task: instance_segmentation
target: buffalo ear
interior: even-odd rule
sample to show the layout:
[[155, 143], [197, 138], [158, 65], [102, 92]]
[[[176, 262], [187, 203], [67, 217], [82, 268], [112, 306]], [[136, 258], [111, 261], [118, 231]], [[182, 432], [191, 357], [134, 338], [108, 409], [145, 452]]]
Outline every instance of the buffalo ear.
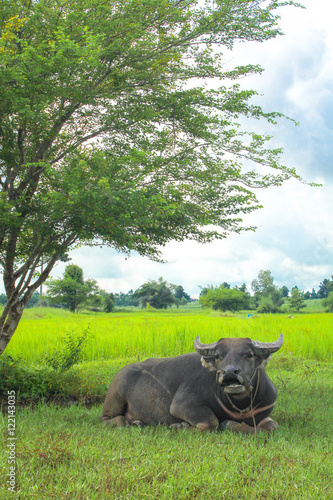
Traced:
[[211, 356], [201, 356], [201, 362], [202, 366], [210, 371], [215, 371], [216, 369], [216, 367], [214, 365], [214, 363], [215, 357]]
[[259, 367], [265, 369], [272, 356], [272, 354], [269, 354], [264, 356], [262, 361]]

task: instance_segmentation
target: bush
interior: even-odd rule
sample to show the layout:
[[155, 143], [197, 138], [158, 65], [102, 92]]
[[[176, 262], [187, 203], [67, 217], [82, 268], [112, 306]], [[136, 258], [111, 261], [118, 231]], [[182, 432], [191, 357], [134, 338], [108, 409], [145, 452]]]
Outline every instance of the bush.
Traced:
[[80, 335], [71, 333], [67, 333], [63, 339], [64, 347], [58, 350], [54, 349], [52, 354], [45, 354], [40, 358], [41, 366], [35, 367], [28, 366], [21, 358], [14, 359], [10, 356], [3, 354], [0, 358], [0, 399], [6, 401], [8, 391], [15, 390], [18, 399], [33, 401], [43, 398], [65, 397], [70, 396], [79, 397], [82, 395], [89, 396], [89, 387], [86, 387], [86, 381], [84, 377], [73, 365], [77, 364], [83, 357], [83, 349], [89, 342], [90, 333], [88, 328]]
[[14, 390], [17, 395], [17, 400], [28, 400], [32, 401], [46, 397], [65, 396], [71, 395], [80, 384], [81, 378], [80, 373], [74, 370], [69, 372], [59, 373], [55, 377], [55, 371], [47, 367], [30, 367], [20, 358], [13, 360], [10, 356], [2, 355], [0, 359], [0, 400], [6, 401], [8, 392]]
[[227, 289], [222, 285], [215, 289], [209, 289], [206, 294], [200, 296], [199, 302], [200, 302], [206, 307], [210, 307], [215, 310], [230, 311], [236, 311], [244, 309], [248, 306], [248, 302], [245, 293], [239, 290], [233, 289]]
[[262, 297], [260, 300], [259, 305], [257, 311], [259, 313], [281, 313], [282, 311], [280, 307], [279, 308], [280, 303], [275, 303], [270, 295], [267, 297]]
[[333, 312], [333, 292], [331, 292], [327, 295], [329, 296], [321, 301], [321, 302], [323, 306], [324, 307], [326, 308], [326, 312]]
[[72, 332], [66, 333], [66, 334], [63, 340], [65, 345], [61, 350], [54, 349], [52, 354], [44, 354], [41, 358], [41, 362], [58, 371], [66, 371], [79, 362], [83, 357], [83, 349], [89, 342], [90, 333], [89, 327], [80, 335], [75, 334]]

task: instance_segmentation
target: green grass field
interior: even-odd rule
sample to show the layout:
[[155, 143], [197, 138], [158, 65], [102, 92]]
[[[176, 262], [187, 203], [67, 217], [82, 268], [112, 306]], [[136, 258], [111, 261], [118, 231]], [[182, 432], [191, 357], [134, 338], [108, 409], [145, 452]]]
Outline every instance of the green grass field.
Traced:
[[197, 310], [175, 310], [164, 312], [145, 312], [139, 311], [109, 314], [72, 314], [67, 311], [48, 309], [33, 309], [27, 311], [7, 349], [8, 353], [14, 357], [20, 356], [30, 363], [37, 363], [43, 352], [50, 352], [61, 345], [61, 341], [66, 332], [80, 333], [89, 327], [92, 340], [84, 355], [87, 361], [128, 357], [171, 356], [193, 351], [193, 341], [198, 334], [205, 344], [223, 337], [247, 337], [261, 341], [274, 341], [282, 331], [285, 337], [283, 352], [322, 360], [333, 360], [333, 314], [296, 314], [291, 317], [284, 315], [258, 315], [248, 318], [246, 312], [235, 315], [225, 315], [217, 312]]
[[266, 370], [280, 392], [272, 417], [281, 425], [275, 435], [239, 436], [228, 432], [199, 433], [189, 430], [176, 431], [164, 427], [117, 429], [103, 428], [99, 422], [101, 404], [91, 406], [66, 406], [39, 404], [33, 407], [16, 408], [16, 493], [7, 490], [8, 458], [8, 414], [0, 414], [1, 437], [0, 460], [0, 498], [73, 499], [172, 499], [176, 500], [209, 499], [243, 500], [326, 499], [333, 498], [332, 470], [333, 414], [332, 396], [333, 380], [333, 314], [300, 314], [288, 319], [287, 315], [262, 315], [247, 319], [247, 312], [228, 316], [198, 309], [147, 313], [139, 311], [110, 314], [72, 314], [65, 311], [34, 309], [27, 311], [7, 351], [14, 357], [21, 356], [32, 366], [36, 366], [43, 352], [52, 352], [53, 347], [61, 346], [61, 339], [67, 331], [81, 332], [89, 327], [92, 339], [85, 351], [85, 361], [76, 367], [91, 386], [92, 396], [97, 379], [104, 381], [98, 387], [105, 392], [112, 377], [124, 364], [149, 356], [166, 356], [193, 351], [193, 339], [199, 334], [203, 342], [210, 342], [224, 336], [247, 336], [256, 340], [275, 340], [282, 331], [285, 336], [285, 345], [273, 357]]

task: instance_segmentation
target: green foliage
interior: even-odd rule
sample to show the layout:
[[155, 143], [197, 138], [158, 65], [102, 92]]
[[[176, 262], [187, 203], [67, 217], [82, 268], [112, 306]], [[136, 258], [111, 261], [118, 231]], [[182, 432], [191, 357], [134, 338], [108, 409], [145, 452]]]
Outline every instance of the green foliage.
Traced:
[[83, 357], [83, 350], [88, 344], [90, 340], [90, 332], [88, 328], [80, 334], [74, 334], [73, 332], [69, 332], [64, 336], [63, 341], [64, 346], [60, 349], [53, 349], [53, 352], [49, 354], [44, 354], [41, 358], [41, 362], [49, 366], [54, 370], [62, 372], [70, 369], [74, 365], [78, 363]]
[[253, 280], [251, 284], [252, 289], [255, 293], [259, 293], [266, 297], [273, 291], [275, 290], [274, 279], [272, 275], [270, 270], [260, 270], [258, 274], [258, 278]]
[[133, 290], [131, 289], [130, 291], [125, 294], [125, 293], [122, 292], [114, 294], [115, 298], [115, 306], [118, 307], [124, 307], [135, 306], [139, 305], [139, 300], [134, 297], [133, 296]]
[[68, 278], [82, 285], [84, 284], [83, 271], [80, 267], [76, 265], [71, 264], [66, 267], [64, 274], [64, 279]]
[[327, 312], [333, 312], [333, 290], [331, 293], [330, 291], [327, 298], [322, 300], [321, 302], [323, 306], [324, 307], [325, 307]]
[[270, 270], [260, 270], [258, 276], [258, 278], [253, 280], [251, 284], [252, 288], [254, 292], [254, 300], [258, 309], [257, 309], [259, 313], [273, 313], [282, 312], [280, 308], [284, 301], [282, 296], [283, 290], [279, 290], [274, 284], [274, 278], [272, 275]]
[[201, 302], [205, 307], [209, 307], [215, 310], [230, 311], [236, 311], [248, 308], [248, 301], [245, 293], [239, 290], [226, 288], [222, 285], [214, 290], [208, 290], [205, 294], [200, 296], [199, 302]]
[[317, 294], [318, 298], [319, 298], [323, 299], [328, 298], [329, 293], [333, 291], [333, 274], [332, 277], [332, 281], [326, 278], [320, 283], [318, 292]]
[[105, 293], [104, 296], [104, 311], [107, 313], [109, 313], [113, 311], [115, 306], [115, 297], [113, 293]]
[[51, 368], [47, 366], [32, 367], [19, 358], [13, 359], [9, 356], [3, 355], [0, 359], [0, 400], [5, 401], [8, 391], [15, 390], [18, 399], [28, 400], [32, 401], [44, 398], [51, 398], [59, 396], [68, 396], [76, 392], [81, 380], [80, 374], [74, 370], [66, 372], [57, 371], [57, 373]]
[[[51, 280], [47, 282], [48, 288], [47, 295], [50, 300], [51, 304], [56, 304], [68, 307], [70, 311], [75, 312], [79, 306], [93, 301], [93, 299], [99, 297], [99, 290], [96, 281], [91, 279], [84, 281], [82, 269], [78, 266], [74, 265], [68, 265], [66, 268], [63, 279]], [[98, 298], [98, 302], [102, 299]]]
[[275, 296], [274, 299], [270, 293], [266, 298], [266, 296], [262, 296], [259, 300], [259, 302], [257, 310], [258, 313], [277, 313], [282, 312], [278, 304], [279, 302], [276, 301]]
[[[245, 229], [240, 216], [261, 207], [252, 189], [277, 185], [298, 174], [280, 163], [281, 150], [268, 145], [269, 137], [246, 131], [244, 127], [247, 118], [268, 120], [272, 124], [282, 115], [277, 112], [265, 112], [251, 101], [258, 94], [252, 90], [243, 90], [236, 81], [244, 76], [262, 73], [257, 65], [226, 68], [222, 48], [231, 49], [237, 41], [265, 41], [280, 35], [278, 7], [292, 2], [241, 0], [230, 4], [230, 0], [208, 0], [204, 2], [141, 0], [114, 1], [68, 0], [64, 3], [53, 0], [26, 2], [7, 0], [0, 3], [0, 82], [1, 86], [0, 123], [0, 262], [4, 269], [4, 280], [8, 302], [0, 321], [0, 353], [4, 350], [18, 323], [24, 308], [33, 293], [47, 278], [57, 260], [65, 260], [69, 249], [78, 244], [105, 244], [126, 252], [134, 250], [155, 259], [160, 258], [160, 247], [172, 240], [182, 241], [187, 238], [205, 242]], [[217, 82], [208, 89], [202, 80], [208, 78]], [[253, 164], [254, 169], [242, 168], [242, 161]]]
[[290, 308], [292, 311], [299, 312], [300, 310], [301, 309], [306, 307], [304, 303], [304, 293], [301, 291], [296, 287], [294, 287], [291, 292], [291, 295], [289, 300]]
[[183, 305], [190, 301], [191, 299], [191, 298], [185, 291], [182, 285], [175, 285], [173, 289], [173, 293], [176, 300], [177, 299]]
[[138, 289], [134, 292], [133, 297], [139, 300], [142, 308], [145, 308], [149, 304], [150, 307], [157, 309], [167, 309], [178, 302], [172, 292], [173, 286], [168, 284], [161, 276], [158, 281], [151, 280], [143, 285]]
[[200, 297], [205, 295], [207, 294], [209, 290], [213, 290], [216, 288], [212, 285], [208, 285], [204, 287], [202, 287], [200, 286], [201, 291], [200, 292]]

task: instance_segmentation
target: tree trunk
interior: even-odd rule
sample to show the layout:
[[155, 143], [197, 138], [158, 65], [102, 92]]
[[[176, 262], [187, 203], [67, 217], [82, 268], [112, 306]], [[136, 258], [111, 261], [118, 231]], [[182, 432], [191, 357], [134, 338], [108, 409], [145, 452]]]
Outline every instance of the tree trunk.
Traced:
[[11, 307], [8, 313], [5, 324], [0, 329], [0, 355], [3, 353], [10, 341], [18, 325], [23, 313], [24, 309], [24, 304], [18, 301]]

